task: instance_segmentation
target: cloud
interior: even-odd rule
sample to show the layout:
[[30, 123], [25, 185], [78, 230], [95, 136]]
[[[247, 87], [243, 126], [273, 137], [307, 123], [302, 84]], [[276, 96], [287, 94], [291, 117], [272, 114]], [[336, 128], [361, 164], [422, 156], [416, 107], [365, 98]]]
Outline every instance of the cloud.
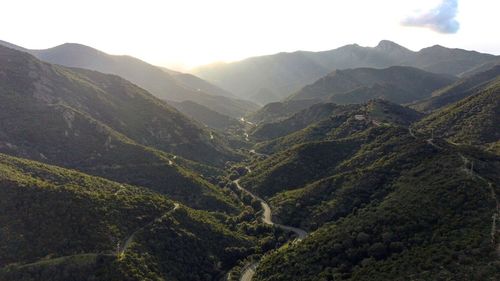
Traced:
[[424, 27], [440, 33], [455, 33], [459, 30], [460, 26], [459, 22], [455, 19], [457, 12], [458, 4], [458, 0], [442, 0], [442, 2], [436, 7], [428, 11], [407, 17], [400, 23], [405, 26]]

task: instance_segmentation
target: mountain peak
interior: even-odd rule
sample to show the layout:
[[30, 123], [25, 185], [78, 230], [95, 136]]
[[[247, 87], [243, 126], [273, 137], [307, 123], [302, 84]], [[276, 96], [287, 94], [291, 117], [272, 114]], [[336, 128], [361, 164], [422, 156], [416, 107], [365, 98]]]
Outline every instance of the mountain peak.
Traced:
[[47, 49], [45, 50], [55, 50], [60, 49], [76, 51], [82, 52], [83, 51], [92, 52], [96, 52], [103, 53], [103, 52], [83, 44], [66, 42], [66, 43]]
[[383, 51], [393, 51], [397, 50], [402, 51], [409, 51], [408, 49], [394, 42], [387, 40], [381, 40], [375, 48], [376, 49]]
[[4, 41], [0, 40], [0, 46], [8, 47], [9, 48], [20, 51], [26, 51], [26, 49], [17, 45]]

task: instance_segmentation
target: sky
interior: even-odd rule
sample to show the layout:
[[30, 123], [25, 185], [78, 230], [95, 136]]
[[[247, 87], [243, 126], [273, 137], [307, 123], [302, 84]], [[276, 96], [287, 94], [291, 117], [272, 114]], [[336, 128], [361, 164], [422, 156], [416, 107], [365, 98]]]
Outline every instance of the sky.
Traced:
[[498, 36], [500, 0], [292, 0], [84, 0], [3, 0], [1, 4], [0, 29], [0, 39], [31, 49], [44, 49], [68, 42], [85, 44], [111, 54], [134, 56], [153, 64], [186, 71], [197, 66], [222, 61], [228, 62], [240, 60], [247, 57], [300, 50], [316, 51], [333, 49], [348, 44], [356, 43], [363, 46], [375, 46], [382, 39], [390, 40], [414, 50], [438, 44], [448, 47], [468, 49], [500, 55], [500, 40]]

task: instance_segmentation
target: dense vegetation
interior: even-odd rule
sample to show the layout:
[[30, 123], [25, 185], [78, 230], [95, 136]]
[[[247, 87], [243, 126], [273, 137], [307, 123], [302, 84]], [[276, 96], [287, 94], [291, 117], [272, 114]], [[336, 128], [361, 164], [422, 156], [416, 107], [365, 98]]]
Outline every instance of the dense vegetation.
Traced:
[[496, 79], [497, 79], [500, 74], [500, 65], [495, 65], [494, 67], [467, 77], [461, 79], [452, 84], [433, 93], [431, 98], [419, 101], [411, 105], [412, 108], [424, 112], [430, 112], [444, 107], [465, 98], [476, 94], [481, 91]]
[[[482, 144], [499, 141], [498, 130], [492, 126], [500, 115], [496, 110], [498, 102], [497, 83], [491, 83], [486, 90], [425, 117], [414, 111], [387, 102], [373, 101], [348, 113], [334, 115], [288, 135], [260, 144], [261, 150], [272, 154], [266, 159], [250, 164], [252, 172], [242, 179], [242, 184], [253, 188], [256, 193], [267, 198], [273, 209], [274, 219], [281, 223], [315, 231], [301, 243], [293, 243], [269, 254], [260, 261], [255, 279], [260, 280], [396, 280], [410, 278], [427, 280], [438, 278], [460, 280], [497, 280], [500, 266], [496, 261], [498, 232], [494, 227], [498, 204], [500, 158], [476, 148], [451, 144], [438, 137], [459, 141], [450, 134], [445, 134], [437, 129], [437, 124], [449, 131], [460, 127], [462, 134], [482, 140]], [[430, 140], [429, 127], [434, 127], [434, 140]], [[432, 123], [439, 116], [448, 123]], [[474, 124], [474, 128], [467, 129], [466, 123]], [[275, 124], [287, 124], [286, 120]]]
[[286, 119], [277, 121], [263, 123], [256, 127], [251, 133], [251, 137], [258, 140], [266, 140], [281, 137], [302, 129], [312, 124], [327, 118], [331, 115], [340, 113], [356, 107], [356, 106], [349, 107], [345, 106], [341, 106], [331, 103], [318, 103], [299, 112]]
[[199, 164], [195, 165], [176, 156], [163, 152], [170, 151], [180, 155], [222, 166], [228, 159], [238, 159], [216, 135], [211, 139], [209, 131], [204, 130], [174, 109], [150, 95], [145, 91], [118, 77], [85, 70], [73, 70], [40, 62], [29, 55], [0, 46], [0, 67], [3, 77], [0, 86], [0, 152], [79, 170], [91, 174], [126, 183], [145, 186], [169, 195], [192, 207], [216, 210], [234, 210], [234, 204], [218, 189], [191, 170], [211, 170]]
[[[254, 70], [270, 64], [279, 68], [258, 74], [283, 73], [298, 62], [308, 64], [294, 73], [296, 84], [327, 69], [353, 64], [365, 64], [380, 68], [398, 63], [456, 75], [465, 70], [472, 75], [434, 92], [432, 98], [421, 101], [435, 89], [451, 82], [455, 79], [409, 67], [339, 70], [307, 88], [303, 94], [324, 99], [292, 100], [269, 104], [255, 114], [236, 120], [240, 113], [223, 115], [207, 105], [186, 101], [177, 104], [181, 112], [120, 77], [44, 63], [27, 54], [0, 46], [0, 281], [165, 280], [238, 280], [244, 270], [257, 266], [254, 280], [500, 280], [499, 244], [500, 141], [499, 80], [498, 67], [477, 73], [496, 57], [435, 46], [415, 53], [387, 40], [372, 48], [350, 46], [322, 53], [297, 52], [293, 61], [288, 53], [251, 60]], [[89, 62], [88, 68], [124, 66], [123, 75], [150, 75], [143, 82], [158, 75], [158, 69], [131, 58], [109, 56], [84, 46], [68, 44], [48, 50], [32, 51], [45, 58], [79, 63]], [[195, 77], [167, 70], [161, 70], [182, 93], [204, 95], [202, 88], [221, 93], [225, 99], [234, 100], [229, 93]], [[287, 89], [287, 76], [272, 82], [273, 91]], [[261, 83], [258, 100], [269, 93], [268, 84]], [[397, 104], [419, 99], [410, 108]], [[223, 99], [207, 98], [216, 104]], [[336, 105], [330, 101], [355, 104]]]
[[499, 128], [500, 120], [500, 77], [487, 84], [481, 91], [476, 94], [459, 101], [429, 115], [414, 125], [415, 130], [428, 136], [433, 135], [443, 137], [455, 143], [463, 143], [486, 146], [498, 151], [498, 143], [500, 139], [500, 132]]
[[19, 159], [0, 154], [0, 207], [1, 211], [0, 244], [0, 279], [6, 280], [96, 280], [216, 280], [240, 259], [253, 252], [256, 243], [237, 228], [230, 230], [226, 221], [228, 217], [190, 209], [183, 206], [174, 207], [172, 202], [161, 195], [142, 188], [126, 185], [68, 170], [31, 161]]
[[[232, 159], [231, 152], [226, 150], [219, 139], [211, 140], [209, 133], [198, 126], [174, 109], [133, 84], [119, 77], [81, 69], [70, 69], [44, 63], [27, 54], [0, 46], [0, 66], [5, 79], [2, 80], [0, 98], [7, 100], [18, 114], [26, 114], [30, 112], [26, 107], [42, 107], [48, 109], [63, 106], [83, 114], [93, 119], [96, 123], [105, 125], [141, 144], [155, 147], [162, 150], [178, 154], [186, 158], [218, 165], [222, 165], [227, 159]], [[65, 120], [71, 130], [71, 113], [67, 113]]]
[[421, 118], [422, 114], [410, 109], [382, 100], [374, 100], [362, 105], [354, 105], [347, 107], [339, 107], [338, 110], [333, 110], [331, 115], [326, 118], [319, 118], [303, 129], [294, 132], [295, 118], [302, 118], [309, 115], [308, 110], [314, 110], [314, 106], [307, 110], [290, 118], [291, 122], [285, 121], [277, 123], [274, 126], [276, 131], [287, 131], [291, 134], [257, 144], [257, 150], [266, 153], [270, 153], [287, 149], [295, 145], [312, 141], [328, 140], [332, 140], [344, 138], [373, 127], [388, 125], [394, 125], [407, 126], [413, 122]]
[[385, 69], [365, 68], [361, 68], [342, 70], [336, 70], [326, 76], [311, 84], [306, 86], [289, 98], [296, 99], [316, 98], [326, 100], [328, 99], [335, 103], [342, 104], [362, 103], [376, 98], [380, 98], [400, 104], [407, 103], [429, 97], [434, 90], [441, 88], [453, 82], [455, 78], [448, 76], [435, 74], [411, 67], [393, 66]]
[[271, 254], [260, 262], [256, 280], [400, 280], [406, 278], [421, 280], [449, 279], [458, 280], [497, 280], [500, 276], [495, 243], [490, 234], [492, 222], [491, 218], [496, 209], [496, 203], [491, 194], [500, 190], [497, 185], [489, 186], [489, 183], [498, 183], [499, 158], [494, 159], [494, 165], [475, 159], [477, 164], [483, 165], [478, 171], [484, 178], [467, 173], [459, 156], [451, 149], [445, 147], [444, 151], [436, 151], [429, 154], [418, 164], [403, 171], [397, 180], [387, 185], [373, 185], [366, 195], [371, 199], [366, 204], [319, 229], [301, 243], [291, 245]]

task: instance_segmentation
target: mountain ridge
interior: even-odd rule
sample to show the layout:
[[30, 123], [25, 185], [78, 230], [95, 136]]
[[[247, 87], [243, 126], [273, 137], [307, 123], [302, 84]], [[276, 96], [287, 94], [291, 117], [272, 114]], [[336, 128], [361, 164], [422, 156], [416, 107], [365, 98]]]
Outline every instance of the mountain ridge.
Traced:
[[128, 55], [111, 55], [86, 45], [75, 43], [67, 43], [47, 49], [32, 50], [26, 49], [4, 41], [0, 41], [0, 45], [7, 45], [12, 48], [29, 53], [44, 61], [65, 66], [88, 69], [120, 76], [147, 90], [161, 99], [177, 101], [192, 100], [224, 114], [239, 118], [248, 112], [257, 109], [257, 105], [251, 102], [236, 98], [230, 93], [195, 76], [166, 69], [155, 66]]
[[363, 47], [356, 44], [347, 45], [331, 50], [317, 52], [299, 51], [291, 53], [284, 53], [250, 58], [237, 62], [197, 67], [191, 72], [229, 90], [240, 97], [250, 98], [260, 91], [265, 90], [272, 94], [267, 100], [261, 99], [260, 102], [273, 102], [278, 100], [274, 96], [282, 99], [336, 69], [341, 69], [362, 67], [385, 68], [396, 65], [417, 67], [430, 72], [457, 75], [492, 60], [498, 60], [497, 56], [459, 49], [450, 49], [442, 47], [428, 47], [416, 52], [407, 49], [393, 42], [383, 39], [376, 47]]
[[[402, 104], [411, 102], [425, 98], [431, 95], [433, 91], [448, 85], [457, 79], [451, 76], [435, 74], [411, 67], [401, 66], [392, 66], [384, 69], [368, 68], [359, 68], [340, 70], [336, 70], [321, 78], [312, 84], [306, 86], [299, 91], [290, 96], [289, 99], [310, 99], [314, 98], [325, 99], [329, 99], [334, 102], [341, 103], [362, 103], [375, 98], [384, 98], [390, 101]], [[387, 91], [374, 92], [356, 93], [359, 89], [364, 87], [369, 90], [373, 87], [382, 87], [389, 86]]]
[[[31, 55], [0, 46], [0, 151], [7, 154], [74, 169], [120, 182], [143, 186], [162, 192], [192, 207], [233, 209], [235, 205], [221, 191], [191, 170], [200, 167], [213, 174], [216, 169], [208, 165], [223, 165], [235, 155], [217, 136], [212, 139], [209, 132], [144, 90], [117, 76], [81, 69], [67, 68], [42, 62]], [[190, 161], [181, 158], [197, 160], [206, 163], [195, 165]]]

